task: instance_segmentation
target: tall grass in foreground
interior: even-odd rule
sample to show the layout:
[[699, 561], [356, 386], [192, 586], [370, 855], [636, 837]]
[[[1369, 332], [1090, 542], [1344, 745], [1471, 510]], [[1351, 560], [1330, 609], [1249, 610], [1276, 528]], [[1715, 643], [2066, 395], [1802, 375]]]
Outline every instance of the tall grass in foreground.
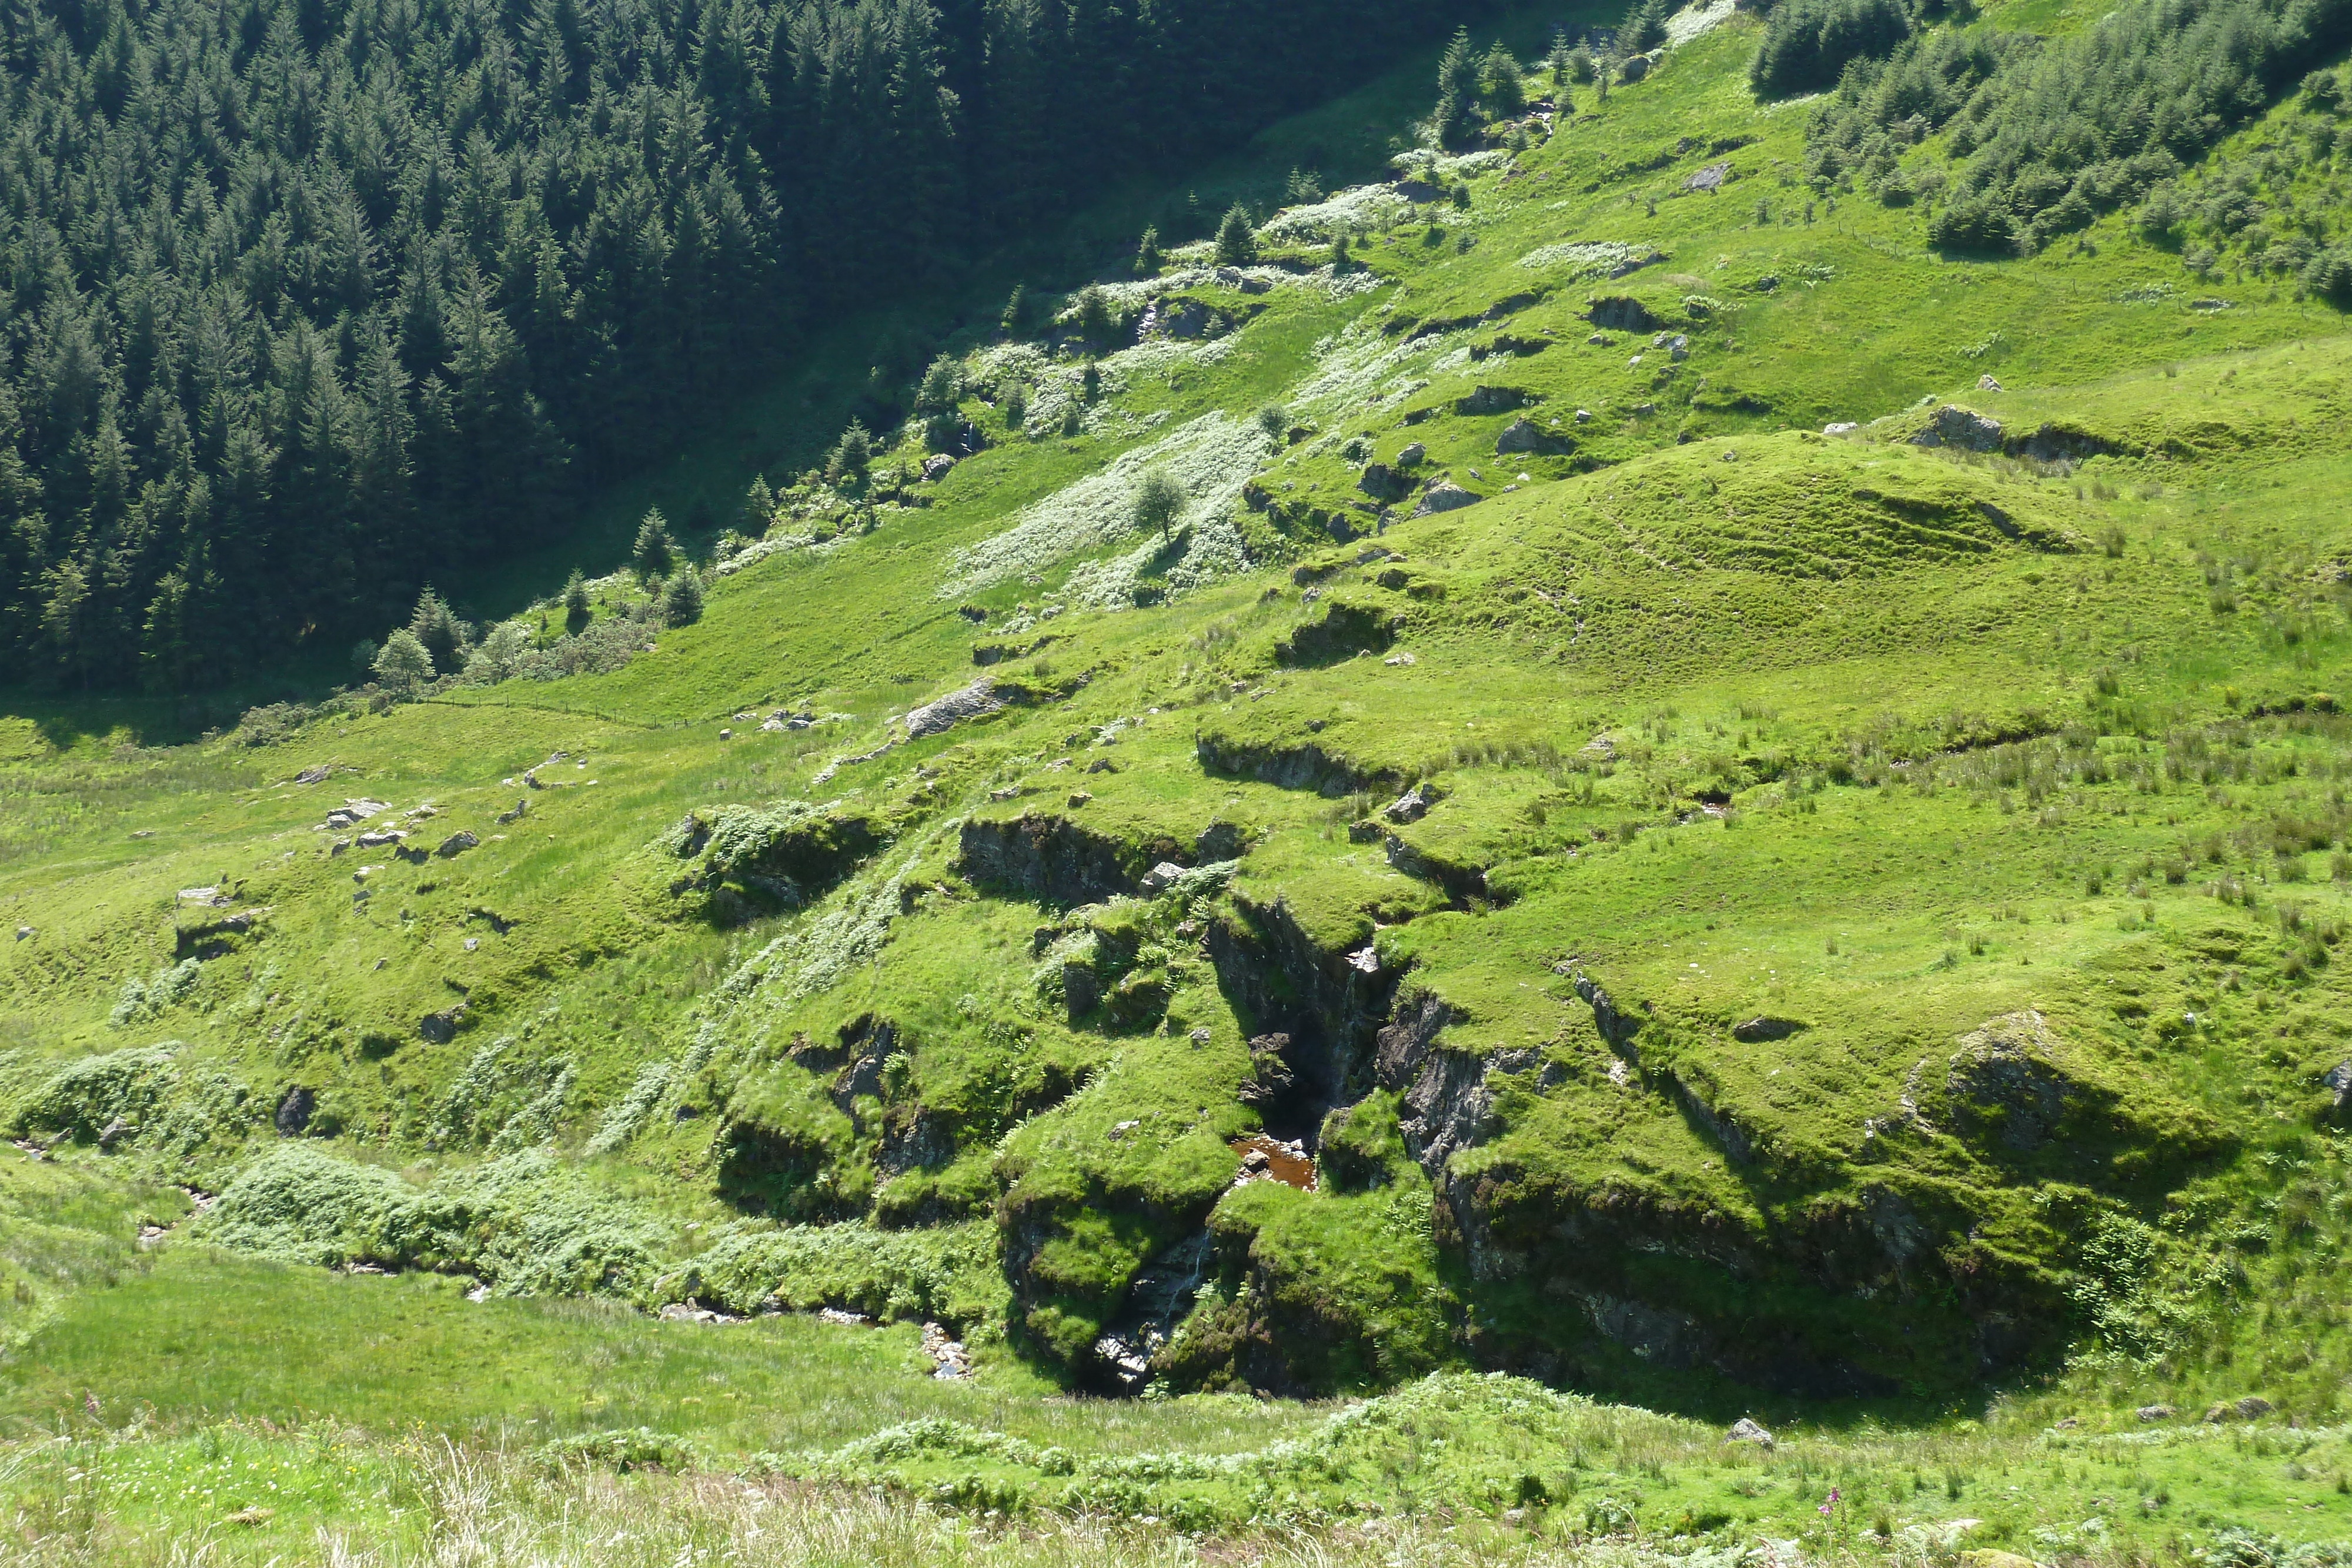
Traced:
[[[932, 1510], [877, 1490], [819, 1488], [707, 1473], [678, 1476], [552, 1465], [520, 1452], [419, 1437], [397, 1445], [370, 1445], [361, 1458], [375, 1489], [351, 1507], [320, 1511], [172, 1508], [142, 1515], [106, 1478], [105, 1456], [129, 1447], [39, 1438], [0, 1454], [6, 1521], [0, 1528], [0, 1565], [330, 1565], [333, 1568], [543, 1568], [574, 1564], [677, 1568], [689, 1563], [773, 1568], [961, 1568], [986, 1563], [1045, 1568], [1518, 1568], [1554, 1563], [1629, 1568], [1665, 1563], [1719, 1568], [1797, 1568], [1867, 1561], [1922, 1567], [1953, 1560], [1949, 1546], [1905, 1538], [1815, 1552], [1792, 1541], [1683, 1541], [1646, 1545], [1625, 1539], [1583, 1539], [1568, 1520], [1434, 1512], [1422, 1519], [1365, 1521], [1322, 1531], [1276, 1531], [1190, 1537], [1155, 1523], [1045, 1516], [1013, 1522]], [[153, 1439], [194, 1463], [200, 1445]], [[373, 1521], [355, 1525], [344, 1513], [369, 1513]], [[277, 1438], [290, 1449], [310, 1439]]]

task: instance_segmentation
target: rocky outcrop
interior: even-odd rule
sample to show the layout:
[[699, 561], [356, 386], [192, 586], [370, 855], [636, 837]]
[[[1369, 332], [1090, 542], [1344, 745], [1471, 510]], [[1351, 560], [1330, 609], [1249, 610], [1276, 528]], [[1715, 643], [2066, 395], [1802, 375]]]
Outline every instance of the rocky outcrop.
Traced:
[[1464, 508], [1476, 504], [1484, 498], [1446, 480], [1434, 481], [1424, 492], [1412, 515], [1416, 517]]
[[2001, 449], [2003, 428], [1997, 421], [1958, 405], [1946, 404], [1937, 409], [1927, 427], [1912, 438], [1913, 444], [1924, 447], [1957, 447], [1983, 454]]
[[1497, 438], [1496, 449], [1498, 455], [1567, 455], [1574, 451], [1576, 443], [1570, 437], [1548, 432], [1529, 419], [1522, 417], [1505, 429]]
[[1076, 904], [1137, 893], [1143, 863], [1122, 845], [1060, 815], [1026, 815], [1008, 820], [971, 819], [961, 829], [957, 871], [973, 882], [1007, 886], [1058, 903]]
[[940, 733], [963, 721], [999, 711], [1006, 705], [993, 694], [994, 681], [986, 675], [962, 689], [948, 694], [908, 713], [906, 722], [908, 739], [919, 738]]

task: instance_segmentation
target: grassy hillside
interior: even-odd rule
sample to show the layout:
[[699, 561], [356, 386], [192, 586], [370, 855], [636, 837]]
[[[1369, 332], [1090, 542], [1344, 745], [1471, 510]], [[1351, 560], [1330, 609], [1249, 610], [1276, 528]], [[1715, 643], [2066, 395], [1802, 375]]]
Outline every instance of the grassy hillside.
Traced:
[[[146, 745], [135, 708], [21, 708], [0, 724], [0, 1082], [22, 1161], [0, 1169], [1, 1381], [30, 1541], [131, 1559], [251, 1508], [223, 1554], [297, 1552], [321, 1527], [415, 1555], [498, 1522], [513, 1552], [579, 1550], [567, 1506], [646, 1542], [744, 1540], [743, 1491], [639, 1471], [740, 1472], [772, 1500], [882, 1486], [856, 1552], [938, 1560], [926, 1508], [1180, 1524], [1262, 1557], [1303, 1525], [1328, 1548], [1524, 1558], [1599, 1537], [1838, 1552], [2274, 1562], [2352, 1536], [2344, 1444], [2347, 887], [2352, 336], [2290, 277], [2189, 271], [2176, 242], [2117, 209], [2026, 258], [1966, 259], [1931, 247], [1921, 207], [1808, 183], [1807, 102], [1759, 103], [1747, 81], [1759, 26], [1727, 5], [1679, 13], [1654, 69], [1452, 152], [1400, 152], [1395, 179], [1266, 214], [1246, 266], [1194, 246], [954, 339], [941, 464], [914, 425], [836, 480], [781, 478], [772, 527], [721, 546], [701, 614], [604, 674], [352, 694], [197, 745]], [[1268, 134], [1233, 185], [1409, 131], [1428, 102], [1426, 65]], [[2334, 100], [2284, 94], [2213, 158], [2304, 145]], [[2064, 34], [2095, 20], [2032, 0], [1966, 25]], [[593, 621], [644, 617], [650, 591], [623, 573], [594, 584]], [[1084, 1523], [1022, 1548], [1077, 1560], [1131, 1548]], [[1164, 531], [1135, 520], [1150, 476], [1182, 493]], [[525, 641], [553, 643], [566, 612], [551, 600], [518, 618]], [[277, 1465], [300, 1469], [299, 1503], [261, 1497]], [[462, 1436], [457, 1459], [396, 1436]]]

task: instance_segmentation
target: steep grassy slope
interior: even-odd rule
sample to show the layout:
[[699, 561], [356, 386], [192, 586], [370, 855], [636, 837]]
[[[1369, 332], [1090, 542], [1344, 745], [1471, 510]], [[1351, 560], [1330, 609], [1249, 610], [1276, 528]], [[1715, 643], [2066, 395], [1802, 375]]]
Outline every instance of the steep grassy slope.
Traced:
[[[1106, 285], [1118, 343], [1080, 354], [1076, 299], [1040, 340], [970, 336], [957, 413], [987, 444], [923, 480], [918, 432], [862, 486], [793, 486], [772, 530], [724, 559], [703, 616], [611, 674], [338, 703], [277, 743], [146, 749], [83, 713], [13, 719], [0, 879], [10, 1119], [37, 1162], [8, 1250], [19, 1411], [72, 1399], [461, 1423], [529, 1402], [549, 1434], [646, 1423], [818, 1479], [880, 1479], [975, 1506], [1085, 1505], [1211, 1524], [1363, 1501], [1536, 1508], [1559, 1530], [1790, 1528], [1869, 1488], [1895, 1525], [1992, 1516], [1976, 1472], [2007, 1465], [2034, 1491], [1999, 1528], [2101, 1511], [2120, 1551], [2236, 1521], [2305, 1540], [2343, 1533], [2335, 1445], [2352, 1350], [2340, 1324], [2347, 836], [2347, 402], [2352, 348], [2335, 312], [2263, 286], [2199, 285], [2112, 219], [2071, 252], [1997, 264], [1937, 258], [1913, 214], [1801, 186], [1803, 109], [1749, 99], [1750, 23], [1686, 11], [1658, 68], [1520, 141], [1272, 217], [1247, 269], [1180, 251], [1157, 277]], [[1470, 1456], [1427, 1481], [1361, 1418], [1244, 1466], [1216, 1390], [1324, 1395], [1475, 1367], [1695, 1415], [1946, 1422], [1938, 1436], [1725, 1461], [1708, 1432], [1505, 1384], [1439, 1381], [1376, 1406]], [[364, 1389], [289, 1389], [228, 1355], [189, 1374], [157, 1326], [233, 1322], [255, 1298], [330, 1323], [305, 1355], [403, 1333], [515, 1370], [512, 1399], [421, 1398], [395, 1368]], [[327, 1281], [318, 1265], [455, 1275], [482, 1294], [858, 1313], [942, 1324], [979, 1355], [978, 1388], [908, 1396], [909, 1330], [845, 1375], [833, 1341], [482, 1301], [424, 1281]], [[759, 1335], [785, 1366], [893, 1392], [817, 1423], [687, 1409], [693, 1379], [758, 1380], [761, 1353], [667, 1347], [694, 1333]], [[1026, 1403], [1052, 1385], [1195, 1396], [1121, 1407], [1183, 1460], [1129, 1472], [1040, 1450], [1099, 1444]], [[1166, 536], [1134, 530], [1134, 495], [1155, 469], [1188, 497]], [[1979, 1437], [1953, 1427], [2000, 1386], [2035, 1389]], [[613, 1392], [603, 1368], [657, 1345], [669, 1368]], [[548, 1369], [568, 1345], [600, 1364], [584, 1395]], [[1480, 1443], [1537, 1421], [1546, 1461]], [[962, 1420], [846, 1449], [890, 1419]]]

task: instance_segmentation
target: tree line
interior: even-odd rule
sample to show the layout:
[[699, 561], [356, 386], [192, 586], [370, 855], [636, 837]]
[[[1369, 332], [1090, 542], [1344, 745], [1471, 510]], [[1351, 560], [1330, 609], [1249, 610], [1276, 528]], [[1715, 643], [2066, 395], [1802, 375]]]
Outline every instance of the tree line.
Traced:
[[195, 690], [351, 643], [488, 556], [555, 537], [584, 494], [665, 447], [814, 319], [889, 290], [944, 283], [976, 247], [1021, 231], [1106, 177], [1192, 157], [1347, 79], [1437, 23], [1435, 0], [1301, 0], [1274, 7], [1222, 0], [0, 0], [0, 667], [8, 678], [80, 688]]

